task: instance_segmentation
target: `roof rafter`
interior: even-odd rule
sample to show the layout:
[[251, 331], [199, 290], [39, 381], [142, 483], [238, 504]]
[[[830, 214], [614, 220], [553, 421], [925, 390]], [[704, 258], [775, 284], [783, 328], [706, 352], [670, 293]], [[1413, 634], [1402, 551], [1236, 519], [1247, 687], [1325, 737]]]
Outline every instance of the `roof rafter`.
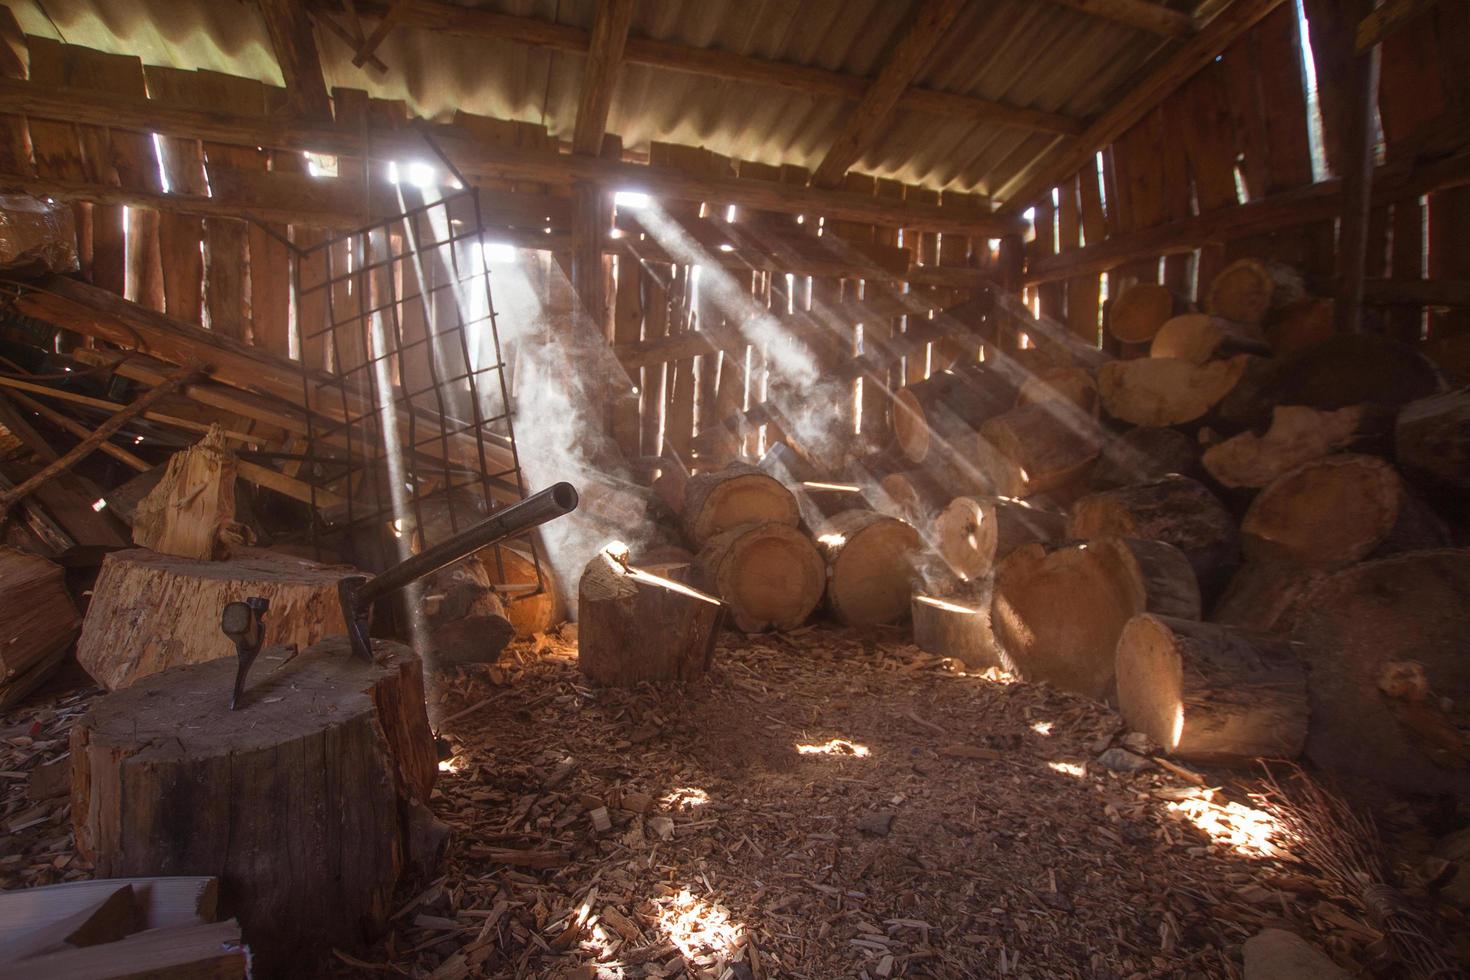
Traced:
[[619, 77], [633, 11], [633, 0], [599, 0], [582, 81], [578, 111], [573, 136], [573, 152], [594, 156], [600, 153], [614, 90]]
[[321, 121], [332, 119], [331, 101], [326, 87], [312, 22], [305, 5], [299, 0], [259, 0], [258, 4], [287, 89], [287, 108], [291, 114], [300, 118]]
[[922, 70], [965, 4], [962, 0], [927, 0], [918, 11], [908, 31], [897, 43], [885, 64], [846, 121], [843, 128], [814, 172], [813, 183], [819, 186], [832, 187], [839, 183], [846, 172], [864, 152], [876, 143], [903, 95]]
[[1193, 16], [1149, 0], [1051, 0], [1051, 2], [1072, 8], [1087, 14], [1168, 38], [1185, 38], [1196, 34], [1199, 28]]

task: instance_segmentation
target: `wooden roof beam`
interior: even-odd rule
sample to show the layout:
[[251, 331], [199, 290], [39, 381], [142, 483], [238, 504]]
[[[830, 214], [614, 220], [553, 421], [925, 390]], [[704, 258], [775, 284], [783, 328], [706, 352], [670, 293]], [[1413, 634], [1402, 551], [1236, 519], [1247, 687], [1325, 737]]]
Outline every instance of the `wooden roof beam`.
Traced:
[[1108, 20], [1167, 38], [1187, 38], [1197, 33], [1199, 28], [1192, 15], [1172, 9], [1160, 3], [1149, 0], [1051, 0], [1051, 2], [1077, 10], [1095, 17]]
[[[862, 76], [630, 35], [623, 53], [626, 62], [711, 77], [854, 101], [862, 100], [871, 82]], [[470, 38], [504, 40], [586, 55], [592, 36], [582, 29], [528, 17], [519, 17], [429, 0], [413, 0], [399, 21], [400, 26]], [[1083, 132], [1084, 122], [1073, 117], [955, 93], [913, 87], [900, 95], [899, 108], [969, 121], [1069, 136]], [[355, 7], [365, 15], [383, 16], [387, 5], [359, 0]]]
[[331, 121], [332, 110], [310, 16], [301, 0], [257, 0], [275, 54], [283, 76], [287, 93], [287, 109], [292, 116], [315, 121]]
[[842, 130], [813, 174], [812, 182], [819, 187], [835, 187], [864, 152], [876, 143], [892, 117], [902, 95], [918, 76], [963, 7], [963, 0], [927, 0], [919, 10], [911, 27], [897, 43], [885, 64], [846, 121]]
[[600, 0], [597, 9], [586, 62], [584, 68], [579, 104], [572, 143], [574, 152], [591, 156], [600, 155], [613, 94], [620, 73], [633, 10], [633, 0]]
[[374, 56], [377, 49], [406, 11], [409, 0], [395, 0], [372, 32], [364, 38], [354, 54], [353, 63], [355, 67], [361, 68], [370, 61], [381, 64]]
[[1387, 0], [1368, 13], [1360, 22], [1355, 33], [1354, 53], [1361, 56], [1409, 23], [1412, 19], [1429, 11], [1439, 0]]
[[1196, 35], [1179, 48], [1158, 68], [1129, 91], [1074, 141], [1040, 157], [1015, 175], [994, 195], [1005, 202], [1004, 213], [1016, 214], [1039, 199], [1053, 187], [1074, 174], [1101, 149], [1111, 143], [1207, 65], [1242, 35], [1286, 0], [1232, 0]]

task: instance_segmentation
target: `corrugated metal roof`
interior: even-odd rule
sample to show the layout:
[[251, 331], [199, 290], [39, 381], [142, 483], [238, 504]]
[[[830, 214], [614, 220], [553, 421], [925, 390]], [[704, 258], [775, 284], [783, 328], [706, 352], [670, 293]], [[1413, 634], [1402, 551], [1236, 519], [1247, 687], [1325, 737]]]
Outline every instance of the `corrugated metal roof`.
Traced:
[[[1163, 39], [1044, 0], [975, 0], [963, 12], [920, 78], [924, 86], [1082, 118], [1095, 114], [1163, 49]], [[325, 30], [318, 33], [328, 85], [367, 89], [375, 97], [405, 100], [413, 113], [446, 119], [456, 110], [547, 125], [555, 138], [571, 139], [584, 60], [580, 55], [503, 41], [459, 38], [400, 28], [388, 36], [377, 54], [390, 67], [386, 75], [353, 67], [348, 47]], [[735, 158], [815, 167], [842, 125], [851, 103], [832, 98], [628, 63], [613, 101], [608, 127], [632, 150], [645, 150], [651, 141], [698, 145]], [[632, 34], [865, 76], [873, 76], [913, 15], [913, 0], [638, 0]], [[25, 31], [139, 56], [147, 63], [214, 70], [282, 83], [261, 21], [249, 0], [22, 0], [11, 5]], [[856, 170], [935, 188], [987, 192], [996, 189], [1054, 142], [1056, 136], [915, 112], [901, 112], [881, 141], [859, 160]], [[590, 29], [596, 0], [499, 0], [464, 5]]]

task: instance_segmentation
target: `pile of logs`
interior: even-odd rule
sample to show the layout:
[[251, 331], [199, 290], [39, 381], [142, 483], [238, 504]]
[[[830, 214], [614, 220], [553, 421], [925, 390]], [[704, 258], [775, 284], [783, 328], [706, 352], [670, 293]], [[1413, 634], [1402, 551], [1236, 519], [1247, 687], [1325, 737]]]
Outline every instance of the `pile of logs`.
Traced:
[[1230, 765], [1307, 752], [1317, 763], [1414, 791], [1470, 791], [1470, 551], [1452, 548], [1470, 529], [1470, 390], [1447, 391], [1433, 366], [1414, 348], [1374, 334], [1336, 336], [1290, 269], [1244, 259], [1221, 271], [1199, 312], [1157, 284], [1135, 284], [1111, 303], [1106, 323], [1122, 354], [1098, 364], [1042, 339], [1041, 348], [949, 370], [899, 391], [894, 400], [895, 448], [864, 463], [883, 486], [911, 487], [912, 520], [944, 564], [949, 580], [913, 597], [915, 642], [978, 667], [992, 665], [1116, 704], [1129, 725], [1181, 759]]

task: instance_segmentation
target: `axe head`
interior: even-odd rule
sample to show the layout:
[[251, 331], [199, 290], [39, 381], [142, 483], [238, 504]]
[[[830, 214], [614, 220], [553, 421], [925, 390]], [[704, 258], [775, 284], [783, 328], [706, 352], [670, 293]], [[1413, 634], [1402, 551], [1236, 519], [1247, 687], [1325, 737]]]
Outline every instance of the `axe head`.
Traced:
[[373, 658], [369, 632], [371, 604], [361, 600], [360, 593], [369, 580], [366, 576], [350, 576], [339, 580], [338, 589], [339, 600], [352, 653], [364, 662], [371, 663]]

